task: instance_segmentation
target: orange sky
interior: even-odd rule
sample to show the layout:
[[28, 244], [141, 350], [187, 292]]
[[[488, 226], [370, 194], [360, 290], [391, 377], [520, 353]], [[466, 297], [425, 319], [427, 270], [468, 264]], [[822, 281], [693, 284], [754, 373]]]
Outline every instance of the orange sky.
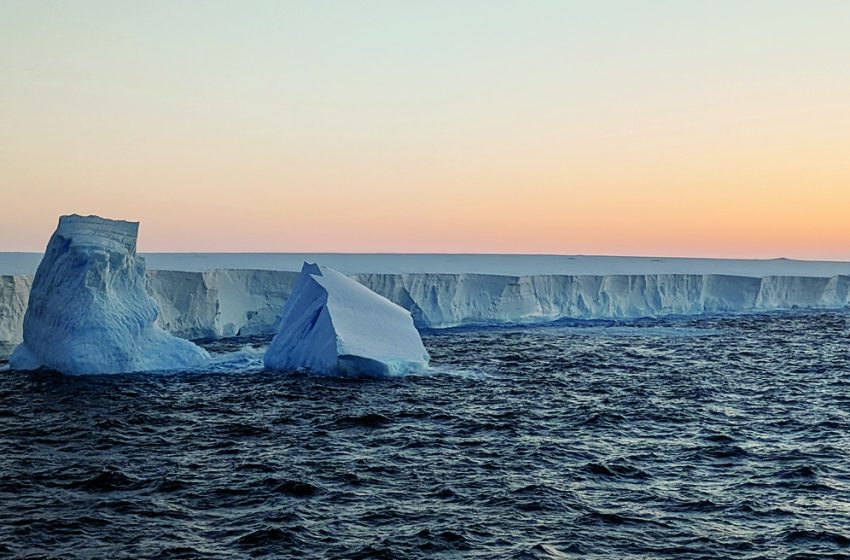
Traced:
[[850, 260], [850, 75], [847, 71], [849, 4], [784, 2], [648, 3], [639, 11], [629, 2], [594, 7], [580, 2], [487, 3], [349, 3], [252, 2], [249, 9], [213, 2], [201, 13], [187, 5], [91, 2], [72, 6], [11, 1], [0, 7], [0, 251], [41, 251], [60, 214], [77, 212], [141, 221], [141, 251], [479, 252], [820, 258]]

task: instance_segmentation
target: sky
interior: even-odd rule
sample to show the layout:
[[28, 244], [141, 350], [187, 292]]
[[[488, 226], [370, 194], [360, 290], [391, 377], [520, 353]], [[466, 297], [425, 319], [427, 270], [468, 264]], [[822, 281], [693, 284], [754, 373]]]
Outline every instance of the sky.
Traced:
[[850, 3], [843, 0], [445, 1], [78, 1], [3, 0], [0, 4], [0, 251], [42, 251], [61, 214], [76, 213], [140, 221], [140, 251], [271, 252], [431, 252], [642, 255], [850, 260]]

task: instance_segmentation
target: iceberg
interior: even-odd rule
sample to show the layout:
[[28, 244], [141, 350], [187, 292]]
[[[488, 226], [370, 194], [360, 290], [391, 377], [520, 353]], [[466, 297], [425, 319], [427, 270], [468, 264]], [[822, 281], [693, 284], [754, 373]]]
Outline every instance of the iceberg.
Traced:
[[265, 354], [264, 363], [268, 369], [288, 371], [305, 370], [317, 373], [357, 376], [391, 376], [423, 371], [427, 368], [429, 356], [415, 327], [410, 312], [374, 292], [352, 279], [330, 268], [304, 262], [301, 273], [282, 313], [279, 330]]
[[155, 326], [159, 307], [146, 291], [145, 260], [136, 254], [138, 223], [105, 219], [95, 216], [62, 216], [33, 279], [23, 323], [23, 340], [10, 357], [10, 368], [20, 370], [45, 368], [68, 374], [98, 374], [177, 370], [202, 365], [210, 359], [208, 352], [188, 341], [176, 337]]

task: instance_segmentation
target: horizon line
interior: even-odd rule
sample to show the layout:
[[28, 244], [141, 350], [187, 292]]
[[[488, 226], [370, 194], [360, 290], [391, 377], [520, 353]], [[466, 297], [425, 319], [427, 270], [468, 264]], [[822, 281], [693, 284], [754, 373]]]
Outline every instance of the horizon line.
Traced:
[[[189, 255], [339, 255], [362, 256], [472, 256], [539, 257], [584, 258], [619, 258], [652, 259], [705, 260], [769, 261], [825, 262], [842, 263], [850, 262], [850, 256], [846, 259], [834, 258], [799, 258], [782, 256], [774, 257], [735, 257], [713, 256], [651, 255], [607, 254], [533, 253], [464, 252], [383, 252], [321, 251], [137, 251], [138, 254]], [[44, 251], [0, 251], [0, 254], [44, 254]]]

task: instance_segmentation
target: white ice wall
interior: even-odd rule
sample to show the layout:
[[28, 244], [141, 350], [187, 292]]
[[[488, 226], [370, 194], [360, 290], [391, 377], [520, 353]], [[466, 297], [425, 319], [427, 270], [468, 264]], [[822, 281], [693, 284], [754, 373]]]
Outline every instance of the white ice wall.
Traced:
[[240, 335], [251, 335], [275, 332], [280, 312], [298, 277], [299, 273], [261, 270], [218, 270], [203, 272], [160, 271], [148, 271], [147, 287], [149, 292], [160, 305], [159, 325], [173, 334], [190, 339], [230, 337]]
[[419, 326], [444, 327], [478, 324], [543, 322], [567, 317], [581, 319], [604, 318], [629, 318], [649, 316], [733, 312], [792, 307], [785, 302], [806, 301], [805, 307], [844, 307], [847, 297], [824, 296], [829, 279], [812, 279], [811, 288], [817, 290], [817, 295], [790, 290], [789, 297], [774, 301], [772, 293], [760, 298], [763, 283], [770, 287], [800, 280], [789, 277], [765, 279], [733, 276], [673, 274], [591, 276], [585, 275], [494, 276], [467, 274], [358, 274], [354, 278], [377, 292], [410, 309]]
[[[501, 276], [497, 275], [412, 273], [408, 274], [353, 274], [354, 279], [410, 311], [418, 327], [435, 328], [477, 324], [536, 323], [565, 318], [615, 318], [733, 312], [737, 313], [786, 309], [841, 308], [850, 306], [850, 276], [817, 277], [769, 276], [763, 278], [708, 274], [564, 275]], [[161, 312], [158, 324], [168, 331], [185, 338], [223, 337], [274, 333], [281, 309], [292, 290], [298, 274], [294, 272], [226, 269], [203, 272], [148, 271], [147, 289], [159, 304]], [[0, 276], [0, 349], [12, 347], [20, 341], [21, 325], [31, 281], [29, 275]]]
[[32, 275], [2, 275], [0, 279], [0, 357], [8, 356], [17, 344], [22, 341], [23, 333], [23, 321], [33, 280]]

